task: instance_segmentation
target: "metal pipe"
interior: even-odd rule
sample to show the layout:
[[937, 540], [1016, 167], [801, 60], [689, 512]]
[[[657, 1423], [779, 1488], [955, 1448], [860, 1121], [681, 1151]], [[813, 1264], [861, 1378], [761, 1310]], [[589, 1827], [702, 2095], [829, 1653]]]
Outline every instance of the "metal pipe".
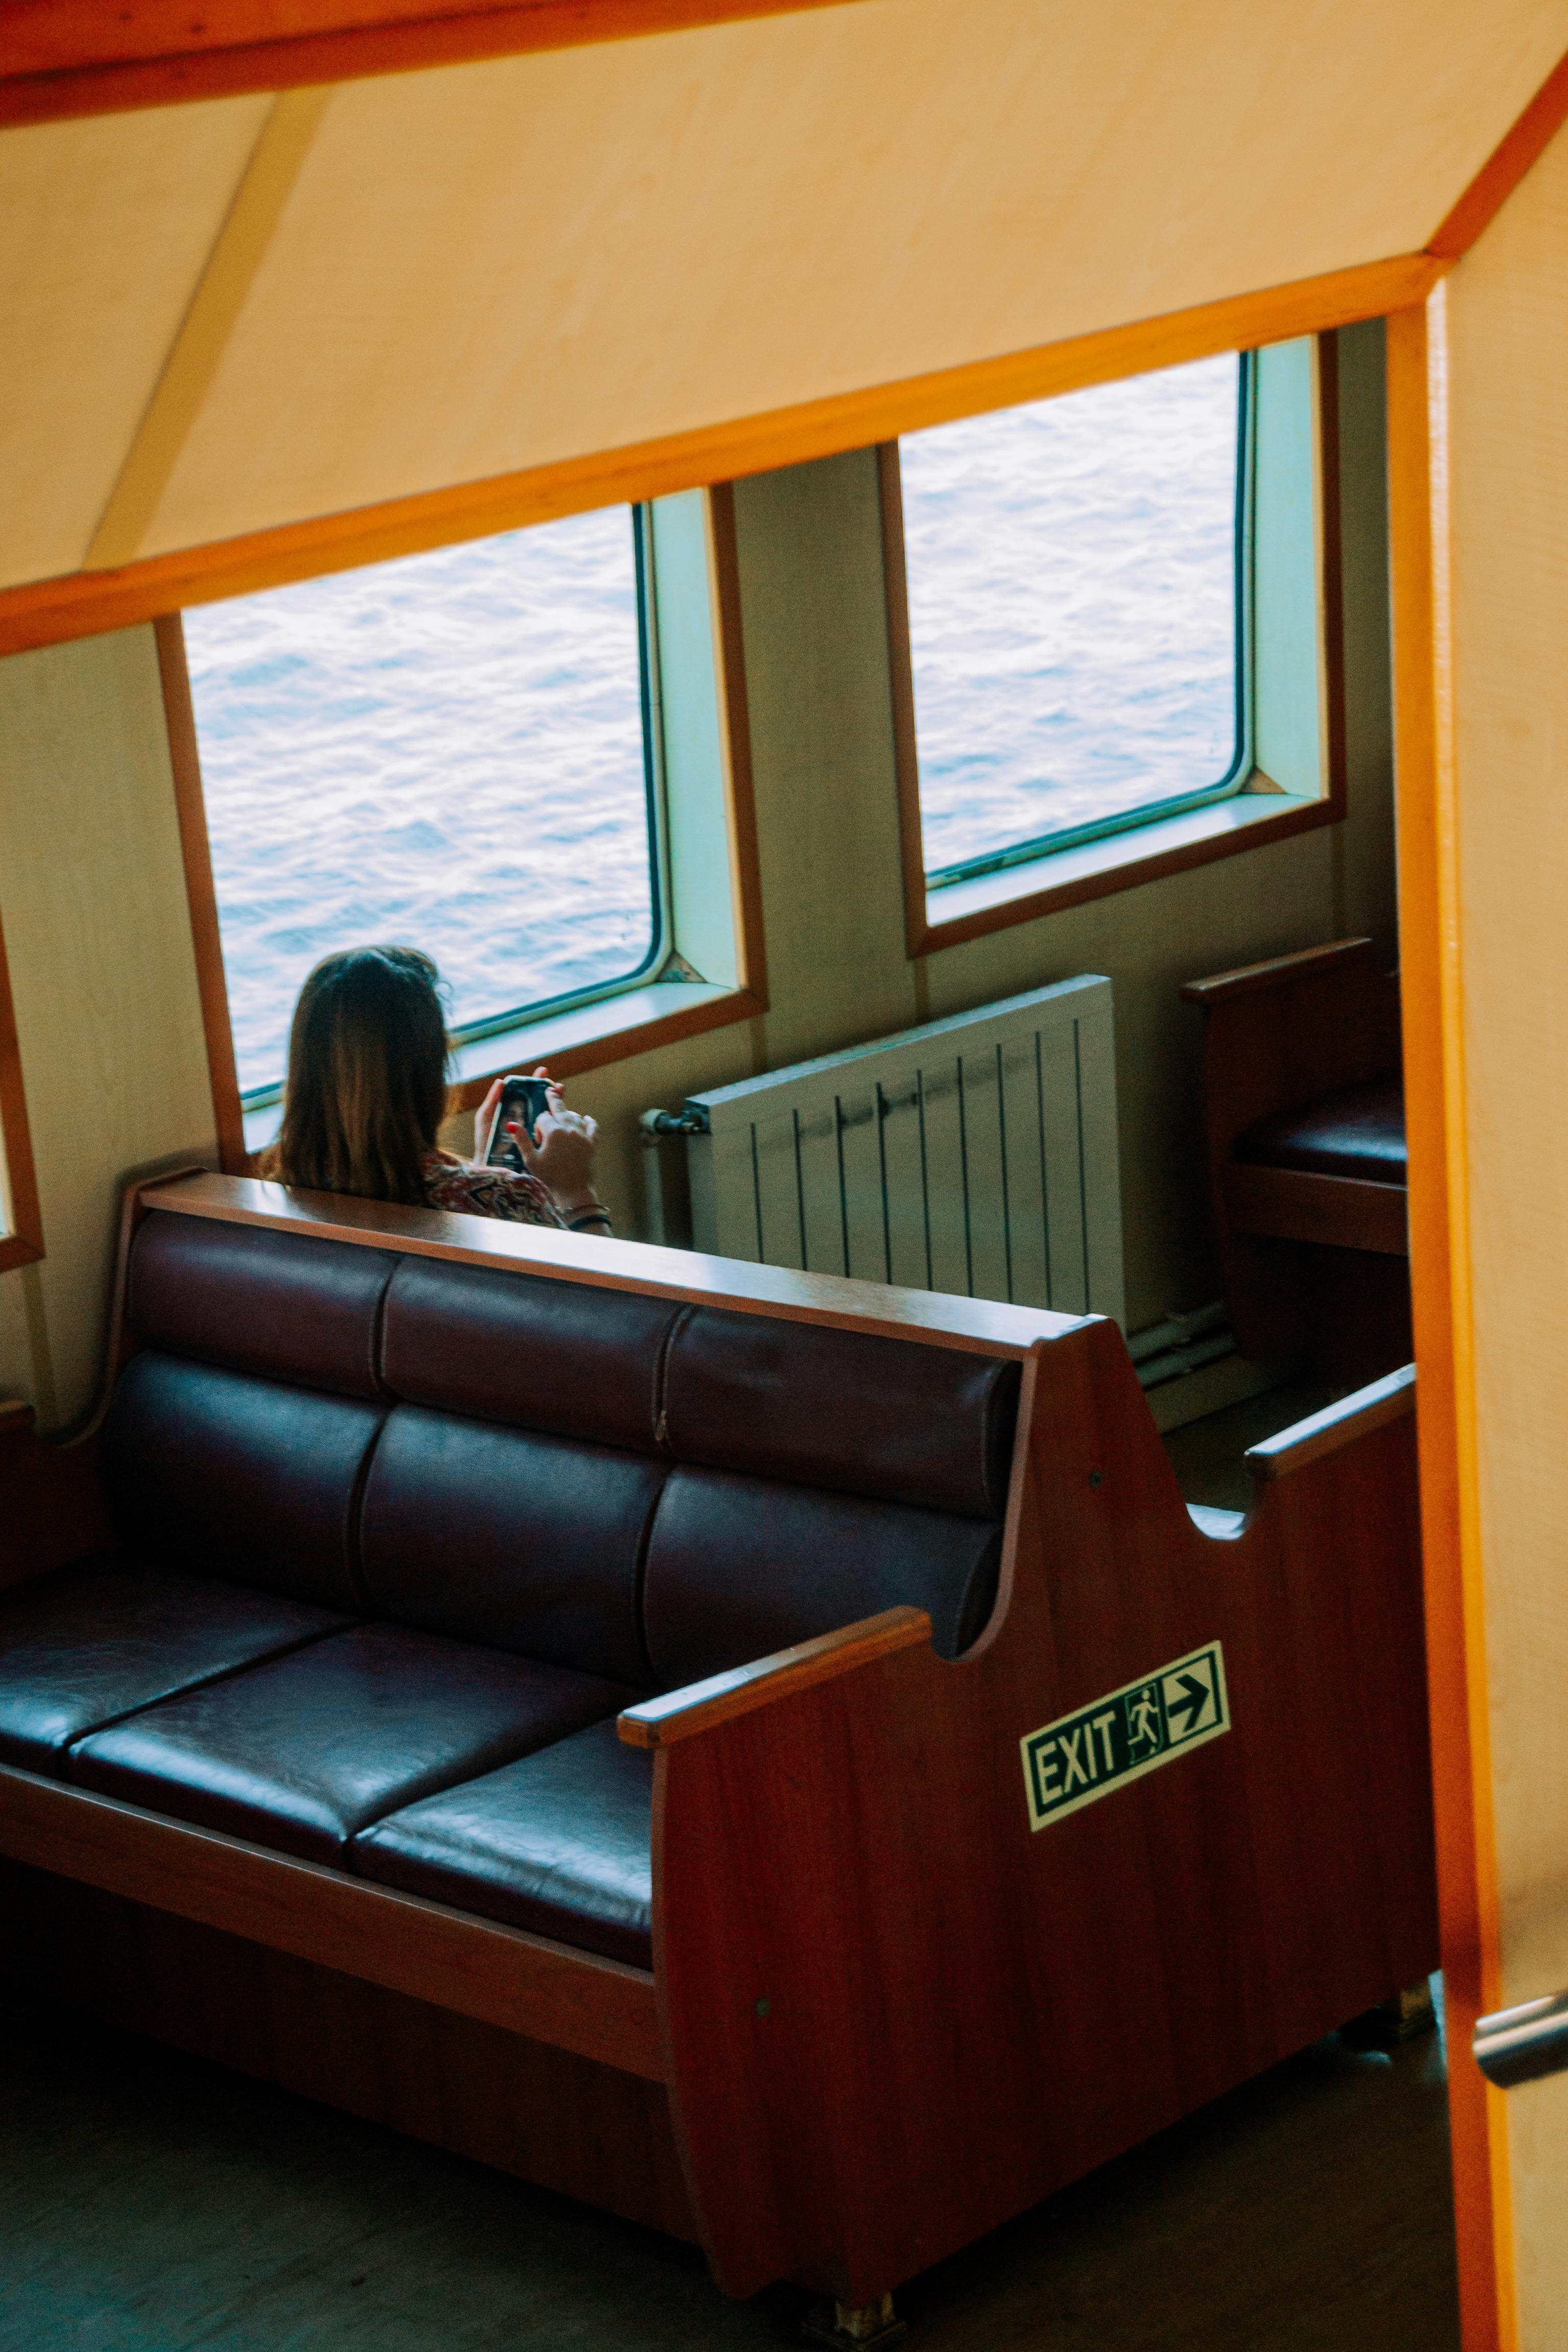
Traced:
[[1222, 1301], [1215, 1301], [1184, 1314], [1174, 1314], [1128, 1337], [1127, 1347], [1134, 1363], [1142, 1365], [1146, 1360], [1191, 1346], [1194, 1342], [1224, 1326], [1226, 1311]]
[[676, 1113], [660, 1108], [653, 1108], [642, 1114], [639, 1122], [645, 1145], [649, 1145], [665, 1137], [708, 1133], [710, 1125], [706, 1113], [689, 1108]]
[[1503, 2090], [1568, 2070], [1568, 1990], [1482, 2017], [1475, 2028], [1471, 2048], [1477, 2063], [1489, 2080]]

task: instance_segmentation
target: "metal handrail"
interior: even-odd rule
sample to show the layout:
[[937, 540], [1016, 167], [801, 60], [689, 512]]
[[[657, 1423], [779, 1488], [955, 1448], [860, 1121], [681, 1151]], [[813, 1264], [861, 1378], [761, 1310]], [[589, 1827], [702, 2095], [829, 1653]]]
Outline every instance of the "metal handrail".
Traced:
[[1478, 2064], [1489, 2081], [1504, 2090], [1568, 2070], [1568, 1990], [1482, 2017], [1476, 2025], [1471, 2047]]

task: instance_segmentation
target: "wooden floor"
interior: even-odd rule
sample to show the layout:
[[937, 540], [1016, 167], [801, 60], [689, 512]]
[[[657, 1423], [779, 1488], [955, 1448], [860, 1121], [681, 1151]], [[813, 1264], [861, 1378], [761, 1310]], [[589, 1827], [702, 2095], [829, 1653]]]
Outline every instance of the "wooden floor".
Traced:
[[[62, 2012], [14, 2003], [0, 2015], [0, 2347], [8, 2352], [734, 2352], [793, 2342], [800, 2299], [778, 2289], [745, 2306], [724, 2303], [690, 2250], [407, 2140]], [[1458, 2352], [1442, 2059], [1436, 2036], [1394, 2053], [1357, 2052], [1331, 2037], [905, 2288], [917, 2352]]]
[[[739, 2352], [795, 2342], [802, 2299], [782, 2288], [742, 2306], [725, 2303], [689, 2249], [437, 2151], [57, 2010], [0, 1998], [0, 2352]], [[1458, 2352], [1442, 2050], [1436, 2035], [1385, 2053], [1334, 2035], [908, 2285], [900, 2297], [915, 2352]], [[1239, 1449], [1322, 1401], [1303, 1391], [1255, 1400], [1168, 1440], [1189, 1499], [1245, 1503]]]

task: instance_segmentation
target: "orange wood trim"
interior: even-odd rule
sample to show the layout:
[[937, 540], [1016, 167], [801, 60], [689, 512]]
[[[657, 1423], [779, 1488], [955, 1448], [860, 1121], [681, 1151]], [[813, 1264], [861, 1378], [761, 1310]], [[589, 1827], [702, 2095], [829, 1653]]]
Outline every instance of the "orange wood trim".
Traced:
[[0, 128], [154, 107], [197, 100], [320, 85], [715, 25], [842, 4], [842, 0], [521, 0], [442, 8], [416, 0], [223, 0], [203, 25], [180, 0], [146, 0], [133, 11], [112, 0], [13, 0], [5, 35], [19, 66], [0, 79]]
[[653, 1979], [646, 1971], [282, 1854], [6, 1766], [0, 1766], [0, 1851], [17, 1860], [465, 2014], [656, 2082], [664, 2079], [657, 2039]]
[[1402, 992], [1414, 1323], [1416, 1350], [1428, 1669], [1440, 1900], [1450, 2049], [1449, 2090], [1463, 2338], [1467, 2352], [1512, 2352], [1517, 2341], [1506, 2127], [1501, 2094], [1489, 2087], [1468, 2054], [1476, 2017], [1500, 2006], [1501, 1978], [1479, 1522], [1463, 1058], [1461, 940], [1454, 763], [1448, 536], [1446, 311], [1440, 290], [1428, 307], [1394, 314], [1387, 330], [1389, 463]]
[[931, 1642], [930, 1615], [916, 1608], [901, 1606], [624, 1711], [618, 1719], [619, 1737], [626, 1745], [645, 1748], [665, 1748], [719, 1724], [852, 1671], [889, 1653]]
[[1479, 238], [1568, 117], [1568, 58], [1564, 57], [1435, 232], [1425, 249], [1429, 255], [1448, 262], [1462, 257]]
[[1364, 963], [1373, 961], [1376, 946], [1371, 938], [1362, 937], [1339, 940], [1184, 984], [1181, 991], [1182, 1000], [1206, 1006], [1291, 984], [1316, 972], [1325, 965], [1343, 962]]
[[878, 446], [878, 462], [889, 667], [907, 957], [912, 961], [928, 951], [930, 940], [919, 778], [919, 765], [900, 448], [896, 439]]
[[[1298, 807], [1208, 839], [1162, 851], [1022, 896], [962, 918], [929, 924], [911, 952], [917, 955], [931, 953], [1021, 923], [1267, 845], [1340, 821], [1343, 812], [1328, 796], [1306, 808]], [[1048, 867], [1048, 856], [1039, 862]]]
[[1272, 1479], [1291, 1475], [1371, 1432], [1412, 1413], [1415, 1405], [1415, 1368], [1411, 1364], [1384, 1377], [1247, 1450], [1243, 1457], [1257, 1479]]
[[178, 614], [158, 617], [154, 629], [220, 1162], [225, 1172], [242, 1173], [247, 1162], [243, 1121], [195, 727], [182, 621]]
[[0, 1274], [42, 1259], [45, 1255], [44, 1233], [27, 1112], [20, 1052], [3, 932], [0, 928], [0, 1136], [3, 1139], [10, 1202], [10, 1230], [0, 1240]]
[[768, 1010], [765, 940], [738, 550], [732, 484], [714, 484], [708, 500], [729, 818], [731, 878], [742, 983], [756, 1013]]
[[1231, 350], [1316, 332], [1424, 299], [1446, 265], [1425, 255], [1406, 255], [1007, 355], [505, 476], [294, 523], [93, 572], [80, 572], [0, 590], [0, 654], [124, 626], [183, 607], [490, 534], [575, 512], [707, 485], [888, 440], [898, 434]]
[[1402, 1257], [1407, 1255], [1406, 1195], [1403, 1186], [1314, 1171], [1234, 1162], [1222, 1171], [1225, 1205], [1229, 1225], [1237, 1232], [1338, 1246]]
[[1036, 1343], [1078, 1328], [1086, 1318], [954, 1295], [897, 1288], [837, 1276], [812, 1274], [688, 1251], [289, 1188], [258, 1181], [216, 1174], [148, 1181], [139, 1195], [145, 1207], [279, 1230], [302, 1232], [394, 1251], [698, 1303], [888, 1336], [1005, 1359], [1024, 1359]]

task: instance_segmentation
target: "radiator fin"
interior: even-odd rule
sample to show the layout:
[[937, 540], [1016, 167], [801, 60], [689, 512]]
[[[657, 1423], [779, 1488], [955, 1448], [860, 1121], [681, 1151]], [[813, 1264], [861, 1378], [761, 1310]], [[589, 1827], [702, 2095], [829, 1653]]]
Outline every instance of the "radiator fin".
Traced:
[[1110, 982], [1087, 975], [861, 1047], [690, 1098], [709, 1131], [689, 1138], [695, 1245], [724, 1255], [1071, 1312], [1123, 1313], [1121, 1245]]

